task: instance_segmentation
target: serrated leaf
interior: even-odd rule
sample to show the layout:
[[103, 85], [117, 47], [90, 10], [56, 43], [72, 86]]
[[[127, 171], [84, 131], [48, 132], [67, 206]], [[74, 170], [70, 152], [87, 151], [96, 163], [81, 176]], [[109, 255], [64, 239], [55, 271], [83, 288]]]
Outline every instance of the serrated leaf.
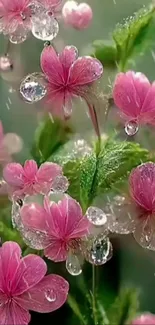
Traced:
[[101, 193], [103, 193], [108, 190], [112, 189], [113, 185], [122, 180], [123, 181], [131, 170], [142, 162], [148, 161], [149, 157], [149, 153], [145, 148], [141, 148], [139, 144], [131, 142], [127, 142], [107, 141], [107, 142], [99, 154], [98, 157], [96, 172], [92, 190], [92, 198], [94, 198]]
[[115, 29], [113, 33], [113, 38], [116, 44], [118, 56], [118, 62], [121, 62], [120, 63], [121, 70], [124, 70], [128, 59], [136, 53], [142, 51], [143, 51], [148, 48], [149, 48], [151, 42], [154, 42], [155, 17], [154, 14], [155, 9], [154, 7], [150, 7], [148, 8], [144, 8], [139, 11], [132, 16], [134, 17], [129, 17], [129, 18], [125, 20], [124, 24], [118, 24]]
[[139, 294], [137, 290], [133, 288], [127, 288], [123, 290], [122, 290], [112, 306], [109, 310], [108, 313], [110, 324], [114, 324], [121, 325], [130, 324], [131, 322], [134, 318], [137, 313], [139, 306]]
[[51, 155], [54, 152], [69, 139], [69, 135], [73, 132], [72, 131], [69, 126], [62, 121], [58, 120], [58, 119], [53, 122], [51, 118], [48, 115], [39, 125], [37, 129], [36, 128], [34, 144], [31, 152], [34, 159], [40, 164], [46, 161]]
[[105, 66], [109, 66], [113, 65], [116, 66], [117, 56], [117, 50], [115, 46], [112, 42], [103, 40], [95, 40], [92, 45], [92, 51], [91, 56], [95, 57], [96, 58], [101, 61], [104, 65]]

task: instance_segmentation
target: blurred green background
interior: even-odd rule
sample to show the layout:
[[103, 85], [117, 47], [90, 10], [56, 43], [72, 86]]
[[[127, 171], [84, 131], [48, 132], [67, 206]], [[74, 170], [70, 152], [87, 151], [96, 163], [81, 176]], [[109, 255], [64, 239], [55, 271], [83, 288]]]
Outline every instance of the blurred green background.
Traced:
[[[18, 158], [21, 162], [30, 157], [29, 153], [32, 143], [35, 129], [40, 118], [43, 108], [41, 104], [33, 105], [29, 105], [23, 102], [18, 93], [18, 87], [21, 79], [28, 73], [40, 70], [39, 63], [40, 53], [43, 47], [43, 43], [33, 38], [29, 38], [25, 43], [21, 45], [11, 46], [10, 53], [14, 61], [14, 68], [12, 72], [3, 74], [0, 80], [0, 118], [2, 121], [6, 132], [16, 132], [24, 139], [24, 147]], [[111, 34], [116, 24], [132, 14], [137, 10], [143, 6], [148, 4], [150, 0], [86, 0], [92, 7], [94, 14], [93, 22], [90, 28], [81, 32], [76, 31], [67, 27], [60, 23], [60, 32], [54, 43], [58, 50], [62, 49], [64, 45], [74, 44], [79, 50], [80, 54], [85, 54], [89, 55], [89, 46], [95, 39], [103, 39], [107, 40], [111, 38]], [[117, 256], [117, 262], [119, 259], [119, 280], [121, 285], [127, 285], [140, 288], [141, 292], [141, 309], [151, 311], [155, 313], [154, 297], [155, 289], [155, 253], [143, 249], [137, 245], [130, 235], [117, 237], [114, 249]], [[75, 105], [72, 119], [72, 123], [77, 132], [84, 136], [91, 127], [91, 123], [87, 115], [84, 104], [79, 102]], [[153, 48], [148, 49], [146, 53], [137, 57], [134, 69], [145, 73], [151, 80], [155, 79], [155, 63], [152, 54], [155, 49], [155, 44]], [[111, 69], [105, 69], [103, 79], [100, 85], [102, 91], [109, 83], [109, 76], [112, 81], [116, 72]], [[150, 137], [147, 138], [142, 135], [138, 140], [145, 146], [150, 147]], [[2, 55], [5, 51], [6, 41], [1, 35], [0, 40], [0, 52]], [[110, 281], [114, 282], [118, 271], [111, 263], [112, 268]], [[64, 309], [61, 309], [62, 315]], [[108, 126], [106, 129], [108, 133]]]

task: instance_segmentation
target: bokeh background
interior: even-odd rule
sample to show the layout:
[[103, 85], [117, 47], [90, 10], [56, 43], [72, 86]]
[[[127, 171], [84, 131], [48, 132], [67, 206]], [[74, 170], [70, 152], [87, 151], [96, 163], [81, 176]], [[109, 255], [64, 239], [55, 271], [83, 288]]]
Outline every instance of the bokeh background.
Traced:
[[[15, 132], [23, 138], [24, 142], [24, 147], [22, 151], [18, 156], [17, 159], [22, 162], [30, 156], [30, 149], [33, 141], [34, 133], [36, 127], [39, 119], [44, 108], [41, 104], [37, 105], [29, 105], [23, 102], [18, 93], [18, 87], [21, 79], [28, 73], [36, 71], [40, 71], [39, 63], [40, 53], [43, 47], [43, 43], [35, 39], [30, 37], [23, 45], [11, 45], [10, 51], [14, 64], [13, 72], [2, 74], [0, 80], [0, 119], [3, 123], [6, 132]], [[110, 273], [109, 278], [113, 285], [139, 287], [141, 293], [140, 297], [141, 307], [142, 310], [148, 310], [155, 313], [154, 295], [155, 293], [155, 253], [143, 249], [137, 245], [131, 236], [122, 236], [116, 238], [114, 242], [114, 259], [105, 266]], [[61, 50], [64, 45], [75, 45], [79, 49], [79, 53], [89, 55], [90, 44], [97, 39], [102, 39], [106, 40], [111, 39], [112, 32], [116, 24], [128, 16], [132, 16], [134, 12], [143, 6], [148, 4], [150, 0], [86, 0], [92, 7], [94, 14], [94, 18], [91, 27], [85, 31], [79, 32], [69, 28], [60, 23], [60, 32], [54, 43], [57, 49]], [[92, 128], [91, 123], [87, 115], [84, 103], [77, 102], [75, 106], [71, 123], [77, 132], [84, 138], [87, 132]], [[145, 73], [151, 80], [155, 80], [155, 62], [153, 56], [155, 49], [155, 45], [145, 52], [138, 55], [133, 69]], [[62, 318], [67, 323], [68, 308], [64, 307], [59, 311], [45, 319], [44, 316], [40, 316], [33, 315], [32, 324], [38, 323], [38, 319], [49, 324], [54, 324], [54, 321], [58, 321]], [[100, 84], [101, 91], [105, 90], [109, 84], [109, 77], [112, 82], [116, 73], [112, 68], [105, 69], [103, 79]], [[154, 144], [149, 135], [140, 133], [138, 141], [145, 146], [154, 150]], [[6, 40], [0, 35], [0, 51], [1, 55], [5, 52]], [[109, 131], [106, 126], [106, 132], [110, 132], [110, 120], [109, 122]], [[101, 123], [102, 130], [105, 132], [104, 128]], [[105, 280], [103, 276], [103, 289]]]

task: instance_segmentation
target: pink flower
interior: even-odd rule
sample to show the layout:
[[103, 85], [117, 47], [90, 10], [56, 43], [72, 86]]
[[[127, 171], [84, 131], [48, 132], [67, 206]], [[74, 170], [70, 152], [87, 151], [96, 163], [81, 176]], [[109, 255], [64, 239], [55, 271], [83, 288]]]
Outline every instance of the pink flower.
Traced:
[[131, 172], [129, 179], [130, 191], [131, 198], [136, 205], [137, 209], [136, 222], [137, 222], [135, 231], [134, 232], [134, 236], [137, 241], [141, 246], [154, 250], [155, 248], [155, 164], [151, 162], [140, 165]]
[[62, 11], [63, 18], [65, 22], [66, 23], [77, 29], [83, 29], [87, 28], [92, 20], [93, 14], [91, 7], [86, 3], [81, 3], [79, 4], [75, 1], [67, 1], [64, 5]]
[[[43, 207], [36, 203], [29, 204], [22, 206], [20, 214], [22, 223], [25, 228], [25, 237], [27, 240], [27, 230], [30, 238], [30, 232], [38, 234], [38, 242], [42, 245], [42, 249], [44, 249], [45, 256], [56, 262], [63, 261], [67, 260], [67, 254], [70, 249], [79, 249], [79, 243], [81, 238], [88, 234], [89, 222], [86, 217], [83, 216], [81, 208], [79, 204], [74, 200], [70, 197], [66, 195], [58, 204], [50, 202], [48, 198], [45, 198], [44, 205]], [[30, 241], [30, 247], [36, 247], [36, 242]]]
[[150, 313], [146, 313], [141, 315], [140, 315], [135, 319], [132, 321], [131, 325], [155, 325], [155, 315], [154, 315]]
[[30, 20], [30, 10], [29, 6], [31, 1], [29, 0], [0, 0], [0, 31], [4, 33], [5, 34], [9, 34], [11, 38], [14, 34], [14, 33], [19, 31], [19, 33], [21, 36], [21, 42], [22, 40], [22, 36], [25, 41], [27, 34], [31, 27]]
[[56, 164], [48, 162], [41, 165], [39, 169], [35, 161], [33, 160], [27, 160], [24, 165], [24, 167], [18, 163], [10, 163], [6, 165], [3, 171], [3, 175], [4, 179], [7, 183], [9, 188], [9, 192], [14, 196], [17, 197], [21, 197], [25, 195], [33, 195], [39, 193], [48, 193], [52, 187], [52, 185], [58, 176], [62, 176], [62, 167]]
[[140, 73], [136, 73], [132, 71], [128, 71], [127, 73], [119, 73], [117, 76], [114, 84], [113, 93], [114, 102], [119, 109], [123, 117], [127, 122], [131, 121], [135, 121], [139, 124], [154, 124], [155, 120], [155, 81], [151, 84], [144, 74]]
[[2, 127], [2, 123], [0, 120], [0, 164], [3, 165], [4, 165], [10, 161], [11, 161], [11, 154], [13, 154], [19, 152], [22, 148], [22, 141], [20, 137], [13, 133], [8, 133], [4, 135], [3, 126]]
[[130, 196], [129, 198], [121, 197], [117, 196], [111, 204], [108, 213], [108, 228], [113, 232], [125, 234], [132, 233], [137, 242], [143, 247], [148, 249], [155, 250], [155, 163], [149, 162], [141, 165], [133, 169], [129, 177], [129, 188]]
[[95, 117], [92, 112], [93, 110], [92, 96], [91, 98], [92, 91], [91, 87], [94, 83], [94, 82], [100, 78], [103, 72], [103, 68], [101, 63], [96, 59], [89, 57], [78, 57], [78, 53], [77, 49], [73, 46], [66, 46], [61, 54], [57, 54], [55, 50], [52, 46], [47, 46], [49, 47], [45, 47], [41, 55], [41, 67], [43, 71], [48, 82], [47, 87], [48, 96], [47, 97], [47, 102], [51, 105], [50, 109], [53, 114], [62, 117], [70, 117], [72, 110], [72, 99], [77, 96], [84, 99], [88, 105], [91, 117], [94, 125], [95, 125]]
[[41, 257], [34, 255], [28, 255], [21, 259], [21, 250], [18, 244], [14, 242], [5, 242], [0, 249], [0, 325], [25, 325], [29, 323], [31, 318], [29, 311], [30, 310], [42, 313], [46, 313], [51, 312], [61, 307], [66, 302], [69, 286], [66, 280], [57, 275], [51, 275], [45, 276], [47, 269], [46, 263], [44, 261]]

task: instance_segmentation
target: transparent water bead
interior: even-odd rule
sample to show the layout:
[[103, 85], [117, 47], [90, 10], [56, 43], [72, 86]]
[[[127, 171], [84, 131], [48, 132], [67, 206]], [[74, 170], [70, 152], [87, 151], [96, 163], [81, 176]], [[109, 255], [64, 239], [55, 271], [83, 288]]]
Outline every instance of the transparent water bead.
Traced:
[[63, 176], [57, 176], [54, 181], [52, 185], [52, 192], [58, 193], [62, 193], [61, 192], [63, 193], [66, 192], [69, 186], [69, 183], [67, 177]]
[[38, 73], [33, 73], [29, 75], [21, 82], [20, 89], [20, 93], [24, 99], [26, 101], [30, 103], [34, 103], [39, 101], [45, 96], [47, 91], [45, 86], [44, 81], [42, 74]]
[[15, 44], [19, 44], [24, 42], [27, 38], [27, 37], [29, 30], [24, 28], [22, 24], [21, 26], [17, 26], [19, 27], [15, 30], [15, 32], [11, 34], [9, 39], [11, 43]]
[[103, 235], [99, 235], [93, 239], [89, 242], [85, 253], [85, 257], [88, 262], [95, 265], [101, 265], [105, 264], [108, 260], [110, 260], [113, 254], [113, 250], [112, 245], [108, 237], [102, 236]]
[[77, 276], [81, 274], [82, 273], [82, 269], [78, 258], [77, 255], [74, 254], [70, 251], [68, 254], [68, 256], [66, 262], [66, 268], [69, 273], [74, 276]]
[[23, 201], [21, 200], [13, 200], [12, 205], [12, 212], [11, 210], [12, 222], [13, 228], [18, 228], [16, 229], [21, 230], [22, 228], [22, 226], [20, 214], [20, 210], [23, 204]]
[[98, 226], [102, 226], [106, 223], [107, 219], [106, 214], [103, 212], [104, 211], [96, 207], [89, 207], [86, 213], [87, 218], [93, 225]]
[[50, 289], [47, 289], [45, 293], [45, 298], [50, 302], [55, 302], [56, 300], [56, 295], [54, 291]]
[[135, 228], [136, 218], [137, 212], [136, 208], [129, 199], [123, 196], [118, 195], [111, 199], [111, 201], [106, 205], [105, 209], [107, 216], [107, 225], [108, 229], [113, 233], [126, 234], [132, 233]]
[[126, 122], [125, 127], [125, 131], [128, 136], [133, 136], [138, 132], [139, 128], [139, 127], [136, 121], [128, 121], [130, 122]]
[[32, 33], [35, 38], [45, 41], [52, 41], [57, 35], [59, 31], [59, 26], [57, 20], [46, 11], [44, 11], [38, 14], [36, 13], [32, 18]]

